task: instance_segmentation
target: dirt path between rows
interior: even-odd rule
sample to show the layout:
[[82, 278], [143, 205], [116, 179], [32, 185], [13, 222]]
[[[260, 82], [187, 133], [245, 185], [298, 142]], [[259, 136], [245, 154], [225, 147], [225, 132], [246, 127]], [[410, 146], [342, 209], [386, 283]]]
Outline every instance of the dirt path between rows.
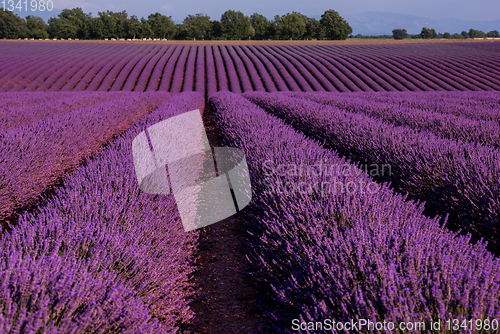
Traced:
[[[241, 242], [243, 233], [239, 214], [208, 226], [202, 229], [200, 235], [198, 256], [195, 264], [197, 268], [193, 278], [196, 294], [191, 306], [195, 313], [195, 318], [193, 322], [181, 329], [183, 333], [198, 333], [202, 334], [223, 333], [264, 333], [263, 317], [259, 315], [256, 306], [256, 299], [257, 293], [254, 282], [246, 278], [247, 262], [245, 255], [241, 249]], [[204, 123], [211, 146], [221, 146], [220, 141], [210, 108], [206, 108], [204, 114]]]

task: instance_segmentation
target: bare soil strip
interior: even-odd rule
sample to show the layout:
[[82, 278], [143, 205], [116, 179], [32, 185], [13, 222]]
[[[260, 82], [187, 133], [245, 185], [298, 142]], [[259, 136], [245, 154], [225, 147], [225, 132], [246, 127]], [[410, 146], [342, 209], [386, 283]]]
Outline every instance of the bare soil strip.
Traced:
[[[237, 215], [203, 228], [200, 235], [198, 255], [195, 263], [198, 269], [193, 276], [193, 282], [196, 293], [191, 305], [195, 313], [195, 318], [192, 323], [182, 327], [182, 333], [196, 333], [205, 334], [220, 333], [259, 333], [264, 330], [263, 317], [257, 314], [255, 282], [252, 282], [246, 278], [247, 262], [245, 255], [241, 250], [242, 231], [240, 217]], [[212, 146], [221, 146], [220, 141], [210, 108], [206, 108], [204, 114], [204, 123], [209, 141]]]

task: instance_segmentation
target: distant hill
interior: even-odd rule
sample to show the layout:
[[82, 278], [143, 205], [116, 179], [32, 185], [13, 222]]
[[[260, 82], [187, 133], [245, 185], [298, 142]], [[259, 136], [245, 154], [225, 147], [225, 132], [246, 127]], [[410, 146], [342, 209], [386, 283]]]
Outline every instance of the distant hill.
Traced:
[[385, 12], [368, 12], [352, 15], [347, 15], [343, 16], [353, 29], [353, 34], [374, 35], [392, 34], [392, 30], [398, 28], [406, 29], [411, 34], [417, 34], [421, 32], [422, 27], [434, 28], [438, 32], [458, 33], [472, 29], [480, 30], [487, 32], [494, 30], [500, 31], [500, 20], [487, 21], [460, 20], [455, 18], [439, 19], [440, 20], [401, 14]]

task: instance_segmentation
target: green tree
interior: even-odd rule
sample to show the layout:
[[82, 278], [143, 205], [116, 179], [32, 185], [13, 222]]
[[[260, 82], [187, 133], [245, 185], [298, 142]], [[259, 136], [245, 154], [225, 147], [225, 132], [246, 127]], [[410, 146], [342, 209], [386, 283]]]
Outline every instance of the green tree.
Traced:
[[21, 18], [16, 14], [11, 11], [6, 10], [6, 12], [3, 7], [0, 10], [0, 38], [14, 39], [27, 37], [28, 32], [26, 24], [26, 21]]
[[224, 39], [222, 31], [221, 22], [219, 21], [215, 20], [211, 22], [211, 26], [208, 37], [207, 38], [211, 40], [219, 40]]
[[77, 38], [78, 29], [76, 25], [74, 25], [71, 21], [58, 17], [51, 17], [48, 21], [48, 28], [47, 30], [50, 38]]
[[96, 40], [100, 40], [104, 38], [104, 25], [101, 19], [97, 17], [96, 18], [92, 17], [89, 19], [88, 26], [89, 31], [88, 34], [88, 38], [91, 39]]
[[252, 25], [253, 28], [255, 32], [254, 39], [262, 40], [267, 39], [269, 39], [274, 33], [271, 28], [271, 21], [269, 21], [266, 17], [262, 15], [257, 13], [253, 13], [250, 17]]
[[211, 21], [209, 16], [204, 14], [196, 14], [194, 15], [189, 15], [184, 19], [183, 24], [185, 30], [185, 34], [188, 39], [194, 39], [203, 40], [209, 36], [211, 27], [212, 27]]
[[30, 15], [29, 14], [26, 18], [26, 23], [28, 32], [28, 36], [32, 38], [42, 38], [44, 39], [49, 37], [47, 30], [48, 27], [42, 18]]
[[407, 37], [408, 34], [407, 33], [406, 29], [395, 29], [392, 31], [393, 37], [393, 38], [397, 40], [401, 40]]
[[470, 37], [469, 36], [467, 32], [466, 31], [462, 31], [461, 34], [462, 38], [466, 39]]
[[128, 36], [128, 25], [129, 21], [127, 11], [117, 12], [113, 12], [108, 10], [105, 12], [99, 12], [99, 17], [103, 24], [103, 28], [102, 29], [104, 38], [124, 38]]
[[222, 14], [220, 22], [222, 34], [226, 39], [231, 40], [238, 40], [249, 39], [255, 35], [255, 31], [252, 25], [251, 19], [240, 11], [228, 10]]
[[494, 30], [489, 32], [485, 35], [488, 37], [491, 37], [496, 38], [500, 37], [500, 35], [498, 31], [496, 30]]
[[303, 39], [303, 38], [307, 31], [306, 27], [307, 23], [302, 14], [296, 12], [292, 12], [282, 16], [276, 15], [275, 18], [276, 28], [275, 35], [277, 39], [295, 39], [293, 40]]
[[[66, 23], [76, 28], [76, 33], [71, 36], [67, 36], [67, 38], [72, 38], [87, 39], [89, 36], [89, 20], [92, 14], [85, 14], [81, 8], [77, 7], [72, 9], [63, 9], [57, 17], [62, 20]], [[65, 27], [65, 24], [61, 25]], [[73, 29], [70, 30], [73, 31]]]
[[131, 17], [126, 20], [126, 25], [124, 38], [128, 38], [132, 39], [141, 37], [142, 35], [142, 22], [134, 15], [131, 16]]
[[486, 34], [482, 31], [478, 30], [470, 29], [468, 34], [470, 38], [485, 38], [486, 36]]
[[311, 18], [301, 14], [306, 22], [306, 31], [303, 37], [303, 39], [313, 40], [314, 39], [324, 39], [324, 34], [320, 24], [319, 21], [314, 18]]
[[141, 38], [153, 38], [154, 33], [153, 32], [152, 28], [147, 20], [143, 18], [141, 18], [141, 23], [140, 32]]
[[443, 34], [443, 38], [447, 39], [451, 39], [451, 37], [452, 37], [450, 33], [446, 32]]
[[352, 29], [350, 25], [340, 16], [338, 12], [330, 9], [330, 10], [325, 11], [321, 17], [320, 22], [325, 38], [331, 40], [345, 40], [352, 33]]
[[174, 37], [176, 29], [175, 24], [171, 18], [157, 12], [148, 16], [148, 22], [153, 32], [154, 38], [162, 38], [171, 39]]
[[422, 38], [426, 39], [430, 39], [435, 38], [437, 37], [437, 33], [436, 33], [435, 29], [431, 29], [424, 27], [423, 27], [421, 32], [420, 34]]

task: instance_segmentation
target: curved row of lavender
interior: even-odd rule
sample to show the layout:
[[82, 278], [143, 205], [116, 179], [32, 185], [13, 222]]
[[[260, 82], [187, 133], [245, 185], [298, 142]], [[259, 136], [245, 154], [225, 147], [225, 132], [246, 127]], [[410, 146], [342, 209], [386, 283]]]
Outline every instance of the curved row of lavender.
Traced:
[[386, 169], [385, 175], [381, 175], [380, 168], [374, 171], [381, 180], [391, 181], [397, 191], [408, 192], [411, 197], [426, 201], [428, 213], [444, 215], [451, 213], [452, 222], [471, 231], [479, 233], [489, 241], [492, 250], [500, 251], [500, 236], [499, 232], [500, 218], [500, 152], [490, 147], [441, 138], [431, 133], [386, 123], [362, 114], [353, 113], [333, 107], [306, 100], [289, 97], [283, 93], [263, 93], [253, 92], [243, 94], [247, 99], [286, 121], [300, 131], [351, 159], [366, 165], [382, 166], [386, 164], [391, 165], [390, 176]]
[[[428, 327], [430, 320], [457, 318], [475, 319], [496, 318], [500, 317], [500, 278], [497, 274], [500, 269], [500, 260], [486, 251], [483, 243], [470, 244], [470, 237], [460, 236], [440, 227], [438, 218], [430, 219], [422, 215], [423, 207], [390, 190], [386, 185], [362, 188], [362, 184], [374, 184], [372, 179], [332, 151], [322, 148], [320, 144], [295, 131], [292, 127], [240, 96], [229, 92], [219, 92], [210, 99], [217, 125], [220, 129], [224, 145], [239, 147], [245, 152], [249, 166], [253, 191], [252, 204], [242, 211], [247, 240], [243, 241], [253, 267], [252, 274], [259, 282], [262, 289], [260, 306], [267, 316], [272, 333], [291, 332], [291, 318], [305, 321], [367, 319], [374, 321], [424, 321]], [[349, 184], [358, 186], [356, 191], [321, 191], [317, 184]], [[331, 166], [342, 166], [351, 173], [335, 172]], [[319, 164], [323, 165], [326, 172], [320, 173]], [[313, 329], [302, 333], [316, 333]], [[316, 173], [310, 170], [317, 165]]]
[[500, 90], [500, 59], [493, 42], [476, 42], [478, 50], [466, 46], [462, 43], [445, 43], [381, 45], [287, 45], [167, 45], [145, 44], [68, 43], [38, 42], [32, 43], [0, 41], [0, 57], [5, 60], [0, 71], [0, 91], [118, 91], [167, 91], [175, 93], [183, 91], [194, 91], [211, 96], [214, 89], [213, 79], [217, 82], [217, 91], [229, 90], [236, 93], [252, 91], [339, 91], [343, 92], [424, 91], [485, 91]]
[[369, 102], [381, 102], [399, 105], [402, 107], [415, 108], [435, 112], [480, 120], [500, 122], [500, 114], [498, 111], [500, 108], [500, 92], [405, 92], [388, 94], [384, 92], [377, 94], [367, 93], [358, 95], [360, 99], [363, 99]]
[[54, 92], [50, 94], [43, 92], [21, 92], [16, 94], [8, 93], [0, 93], [0, 132], [12, 128], [25, 126], [53, 116], [65, 114], [73, 110], [92, 106], [115, 98], [125, 93], [114, 93], [92, 92], [82, 95], [80, 93], [76, 99], [75, 93], [69, 92]]
[[147, 127], [165, 119], [190, 110], [204, 108], [204, 97], [196, 93], [182, 93], [174, 96], [110, 143], [106, 148], [80, 166], [34, 212], [21, 214], [17, 223], [2, 232], [0, 243], [0, 308], [0, 333], [30, 332], [59, 333], [170, 333], [177, 332], [177, 326], [193, 318], [193, 311], [189, 308], [187, 299], [193, 292], [188, 280], [193, 270], [193, 252], [198, 236], [196, 232], [184, 233], [173, 197], [146, 194], [140, 191], [136, 181], [131, 148], [131, 144], [136, 135]]
[[[311, 100], [318, 103], [325, 104], [351, 112], [365, 114], [371, 117], [378, 119], [400, 126], [407, 126], [422, 131], [428, 131], [445, 138], [474, 142], [484, 145], [489, 145], [496, 148], [500, 148], [500, 123], [494, 120], [489, 121], [483, 120], [473, 119], [463, 116], [459, 116], [417, 108], [407, 107], [388, 102], [381, 102], [369, 101], [361, 94], [352, 93], [344, 94], [335, 94], [318, 92], [310, 93], [291, 92], [286, 94], [292, 97]], [[496, 110], [480, 109], [476, 107], [476, 114], [489, 114], [491, 119], [500, 118], [500, 103]], [[453, 109], [453, 104], [462, 101], [461, 95], [457, 95], [454, 100], [449, 100], [442, 108], [448, 110]], [[500, 97], [500, 93], [494, 92], [487, 92], [487, 94]]]
[[[94, 98], [96, 103], [92, 106], [80, 108], [63, 114], [56, 114], [23, 127], [13, 128], [0, 132], [0, 149], [2, 156], [0, 163], [0, 222], [4, 224], [3, 220], [11, 218], [15, 211], [34, 203], [39, 194], [58, 181], [69, 169], [78, 165], [83, 159], [102, 147], [110, 139], [126, 130], [143, 116], [171, 97], [170, 93], [161, 92], [147, 93], [130, 93], [122, 92], [113, 94], [111, 99], [105, 102], [97, 103], [101, 95], [92, 92], [90, 96], [81, 97], [82, 93], [73, 92], [65, 94], [72, 96], [76, 100]], [[19, 111], [31, 114], [31, 108], [26, 108]]]

